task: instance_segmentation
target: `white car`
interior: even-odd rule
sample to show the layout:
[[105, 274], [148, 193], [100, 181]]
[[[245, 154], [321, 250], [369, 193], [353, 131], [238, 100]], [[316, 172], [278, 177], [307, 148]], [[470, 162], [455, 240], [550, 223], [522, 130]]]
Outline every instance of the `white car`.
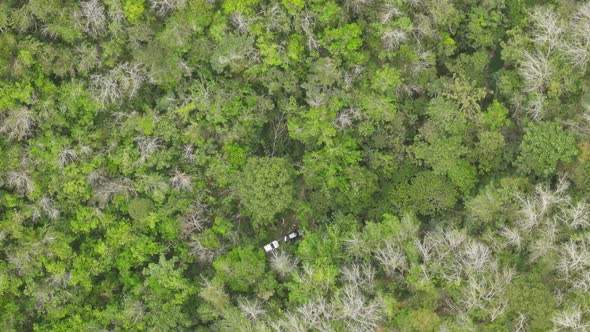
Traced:
[[278, 241], [272, 241], [272, 242], [264, 246], [264, 249], [266, 253], [276, 250], [279, 246], [279, 245]]
[[286, 242], [290, 241], [302, 236], [302, 231], [300, 230], [296, 230], [284, 236], [283, 240]]

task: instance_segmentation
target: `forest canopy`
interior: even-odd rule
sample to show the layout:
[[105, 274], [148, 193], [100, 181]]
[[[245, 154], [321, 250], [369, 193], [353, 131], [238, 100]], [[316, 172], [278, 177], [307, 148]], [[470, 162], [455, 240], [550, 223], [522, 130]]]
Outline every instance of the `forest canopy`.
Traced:
[[590, 331], [590, 2], [571, 0], [0, 0], [0, 331]]

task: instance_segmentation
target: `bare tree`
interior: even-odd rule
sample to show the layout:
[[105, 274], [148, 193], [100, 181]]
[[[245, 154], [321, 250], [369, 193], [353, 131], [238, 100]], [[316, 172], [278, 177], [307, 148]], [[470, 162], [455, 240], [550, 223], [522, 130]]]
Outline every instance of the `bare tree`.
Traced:
[[74, 162], [78, 159], [78, 155], [76, 151], [75, 150], [68, 147], [64, 147], [60, 152], [57, 159], [58, 166], [63, 169], [66, 166]]
[[519, 68], [519, 72], [524, 81], [525, 92], [543, 92], [545, 88], [550, 82], [554, 71], [549, 60], [549, 54], [538, 51], [531, 53], [525, 50], [521, 52], [522, 59]]
[[590, 106], [586, 106], [584, 112], [580, 114], [575, 118], [571, 120], [566, 121], [565, 124], [570, 128], [578, 135], [584, 137], [590, 134]]
[[533, 41], [537, 43], [538, 47], [542, 47], [546, 48], [550, 51], [556, 48], [561, 42], [562, 37], [566, 30], [563, 23], [555, 11], [547, 7], [537, 7], [531, 12], [530, 17], [533, 27], [533, 35], [532, 37]]
[[587, 228], [590, 224], [590, 208], [585, 201], [580, 201], [575, 204], [568, 204], [564, 207], [560, 207], [561, 212], [557, 217], [561, 222], [571, 229], [580, 229]]
[[461, 308], [467, 311], [478, 309], [483, 310], [489, 314], [492, 321], [499, 317], [505, 309], [508, 303], [505, 294], [506, 286], [510, 284], [513, 275], [513, 271], [509, 269], [500, 270], [494, 263], [489, 270], [482, 274], [475, 274], [467, 276], [466, 285], [462, 289], [462, 294], [460, 302]]
[[173, 188], [179, 191], [191, 191], [192, 189], [192, 177], [189, 175], [184, 173], [177, 170], [176, 169], [173, 176], [170, 181]]
[[465, 233], [461, 231], [451, 229], [449, 230], [439, 230], [432, 232], [426, 234], [422, 241], [416, 241], [417, 248], [422, 257], [424, 263], [432, 265], [443, 278], [452, 282], [459, 281], [463, 272], [462, 256], [463, 248], [468, 239]]
[[207, 206], [198, 202], [188, 212], [181, 217], [181, 229], [183, 234], [186, 238], [190, 238], [193, 234], [202, 232], [210, 221], [209, 210]]
[[36, 311], [42, 312], [46, 312], [48, 306], [56, 300], [56, 288], [51, 288], [46, 285], [41, 285], [41, 286], [34, 288], [32, 292], [32, 296], [34, 300], [34, 307]]
[[523, 111], [529, 115], [534, 120], [538, 121], [542, 119], [545, 115], [545, 109], [544, 109], [546, 97], [543, 93], [539, 92], [533, 92], [528, 95], [529, 100], [525, 102], [518, 101], [516, 107], [521, 111]]
[[95, 185], [93, 189], [94, 193], [90, 201], [96, 203], [99, 208], [103, 208], [112, 201], [113, 197], [118, 194], [122, 194], [128, 199], [132, 195], [136, 195], [136, 190], [131, 180], [124, 178], [117, 179], [105, 179], [99, 182]]
[[242, 312], [248, 319], [252, 321], [256, 321], [260, 319], [265, 313], [265, 311], [262, 307], [262, 305], [257, 299], [251, 300], [244, 298], [238, 300], [238, 306]]
[[537, 210], [537, 206], [536, 202], [533, 198], [529, 197], [525, 197], [517, 196], [517, 198], [521, 200], [521, 209], [518, 211], [521, 217], [516, 220], [518, 226], [525, 231], [530, 231], [538, 226], [541, 222], [540, 214]]
[[151, 4], [150, 8], [159, 16], [163, 16], [167, 14], [172, 11], [182, 8], [186, 7], [186, 0], [150, 0]]
[[273, 251], [272, 255], [270, 259], [270, 263], [271, 269], [275, 272], [282, 278], [289, 276], [291, 272], [295, 270], [299, 261], [298, 259], [292, 257], [282, 250]]
[[134, 139], [137, 143], [138, 148], [140, 152], [140, 158], [138, 162], [142, 163], [146, 161], [155, 153], [162, 147], [161, 142], [162, 142], [161, 138], [157, 137], [141, 137]]
[[358, 288], [349, 285], [344, 287], [344, 288], [337, 298], [336, 303], [338, 318], [345, 320], [348, 331], [374, 331], [378, 323], [383, 318], [382, 305], [376, 301], [371, 301], [362, 294]]
[[407, 38], [407, 35], [405, 31], [401, 29], [397, 29], [393, 30], [384, 32], [381, 38], [383, 47], [388, 50], [397, 50], [401, 44], [405, 42]]
[[52, 273], [47, 277], [46, 281], [50, 286], [55, 287], [66, 288], [70, 283], [72, 279], [72, 273], [68, 271], [64, 271], [60, 273]]
[[348, 266], [345, 266], [342, 270], [342, 279], [348, 284], [353, 287], [361, 289], [371, 289], [375, 286], [374, 282], [375, 276], [375, 271], [370, 264], [364, 264], [362, 265], [355, 263]]
[[574, 289], [574, 291], [590, 292], [590, 271], [582, 271], [579, 276], [575, 278], [572, 282], [572, 286]]
[[309, 51], [318, 49], [320, 45], [318, 41], [313, 32], [315, 22], [315, 18], [313, 16], [310, 12], [306, 10], [301, 18], [301, 27], [305, 34], [307, 38], [307, 44]]
[[361, 75], [363, 73], [364, 69], [362, 66], [358, 65], [354, 65], [351, 70], [345, 72], [343, 76], [344, 80], [344, 87], [345, 89], [349, 89], [353, 87], [353, 85], [354, 81], [358, 79]]
[[123, 63], [104, 74], [95, 74], [90, 77], [91, 85], [93, 91], [96, 99], [103, 104], [114, 103], [119, 101], [125, 97], [133, 97], [137, 92], [145, 80], [146, 76], [142, 67], [138, 64]]
[[244, 34], [248, 32], [250, 28], [251, 20], [247, 18], [240, 12], [235, 12], [231, 14], [230, 18], [232, 23], [238, 30], [241, 34]]
[[183, 157], [191, 161], [194, 161], [196, 157], [194, 153], [194, 146], [193, 146], [189, 144], [185, 144], [183, 148]]
[[355, 108], [347, 108], [338, 113], [337, 117], [333, 120], [333, 124], [337, 129], [343, 130], [352, 126], [354, 122], [362, 118], [362, 114], [359, 109]]
[[405, 255], [404, 251], [391, 242], [387, 242], [384, 246], [380, 248], [375, 251], [375, 257], [382, 266], [388, 276], [392, 277], [396, 271], [402, 272], [406, 270], [407, 264]]
[[[576, 19], [583, 22], [585, 24], [588, 29], [590, 29], [590, 2], [587, 2], [580, 5], [576, 13]], [[590, 36], [587, 37], [590, 38]]]
[[92, 147], [91, 147], [87, 145], [81, 145], [80, 150], [81, 155], [85, 156], [89, 156], [90, 155], [94, 152]]
[[491, 251], [483, 244], [479, 242], [471, 240], [467, 242], [462, 251], [462, 263], [468, 273], [474, 271], [480, 272], [489, 267], [489, 263], [491, 259]]
[[573, 34], [573, 40], [570, 44], [566, 44], [565, 50], [573, 64], [581, 69], [585, 69], [590, 61], [590, 2], [586, 2], [578, 7], [578, 9], [574, 18], [574, 23], [571, 29]]
[[110, 76], [106, 75], [95, 74], [90, 77], [91, 81], [91, 86], [95, 92], [95, 96], [97, 100], [103, 104], [114, 102], [120, 100], [123, 94], [119, 85], [115, 77]]
[[51, 198], [47, 196], [43, 196], [39, 201], [39, 207], [50, 220], [55, 220], [59, 218], [60, 212], [55, 206], [54, 202]]
[[[581, 38], [577, 38], [570, 42], [563, 44], [562, 48], [566, 55], [568, 60], [572, 63], [572, 65], [581, 69], [584, 70], [590, 60], [590, 41], [586, 40], [585, 36]], [[590, 29], [589, 31], [583, 33], [590, 33]]]
[[18, 193], [24, 195], [30, 195], [34, 190], [34, 183], [29, 174], [24, 171], [12, 171], [7, 173], [7, 177], [6, 180], [8, 187], [14, 190]]
[[528, 331], [528, 318], [523, 313], [519, 313], [513, 328], [512, 331], [515, 332], [524, 332]]
[[553, 317], [552, 321], [557, 327], [557, 331], [565, 330], [580, 331], [587, 331], [590, 326], [590, 324], [586, 323], [583, 318], [583, 312], [581, 308], [577, 307], [572, 307], [558, 313]]
[[297, 312], [299, 313], [299, 316], [303, 323], [308, 329], [313, 328], [320, 329], [328, 322], [335, 318], [335, 312], [333, 304], [329, 302], [323, 297], [320, 297], [308, 302], [297, 308]]
[[189, 244], [191, 254], [197, 256], [202, 263], [211, 263], [215, 257], [216, 253], [216, 251], [210, 248], [206, 247], [198, 240], [194, 238], [192, 238]]
[[522, 244], [523, 240], [518, 230], [506, 227], [503, 227], [500, 234], [506, 239], [506, 244], [511, 245], [517, 248], [518, 249], [520, 249]]
[[10, 110], [5, 118], [1, 119], [0, 133], [6, 134], [7, 138], [11, 140], [22, 140], [26, 138], [31, 136], [34, 128], [35, 122], [33, 118], [33, 113], [26, 107], [21, 107], [21, 108]]
[[325, 93], [321, 92], [317, 92], [313, 91], [313, 92], [308, 91], [308, 93], [306, 93], [306, 97], [305, 101], [307, 102], [309, 106], [314, 107], [321, 107], [327, 103], [328, 99], [328, 98]]
[[308, 328], [305, 327], [302, 319], [295, 313], [287, 312], [282, 319], [277, 321], [273, 321], [270, 323], [274, 330], [278, 332], [308, 332]]
[[401, 11], [390, 1], [387, 1], [381, 8], [379, 12], [381, 19], [381, 24], [386, 24], [390, 22], [393, 18], [396, 18], [402, 15]]
[[18, 248], [20, 249], [7, 253], [7, 259], [8, 263], [12, 264], [14, 269], [18, 275], [23, 275], [27, 273], [31, 266], [33, 259], [36, 254], [31, 249], [25, 248]]
[[346, 8], [357, 14], [362, 12], [364, 8], [365, 9], [372, 6], [372, 4], [373, 0], [345, 0], [344, 3]]
[[546, 219], [562, 204], [569, 202], [570, 197], [566, 194], [569, 184], [565, 177], [560, 177], [555, 189], [553, 190], [546, 185], [540, 184], [536, 186], [534, 195], [522, 196], [516, 196], [521, 202], [522, 206], [519, 212], [520, 217], [516, 220], [519, 227], [523, 230], [528, 232], [546, 223]]
[[410, 72], [414, 75], [416, 75], [433, 66], [434, 61], [432, 52], [424, 50], [421, 50], [418, 54], [418, 59], [411, 64], [410, 68]]
[[80, 9], [75, 15], [78, 21], [78, 23], [86, 33], [96, 36], [103, 34], [106, 30], [107, 20], [104, 6], [100, 0], [88, 0], [80, 3]]
[[577, 242], [573, 240], [570, 240], [563, 244], [560, 251], [561, 256], [557, 267], [567, 280], [570, 275], [582, 272], [590, 267], [590, 251], [585, 241]]
[[97, 67], [101, 60], [99, 50], [96, 45], [87, 45], [84, 44], [76, 46], [75, 51], [75, 55], [77, 60], [77, 64], [76, 69], [79, 73], [86, 75], [88, 72]]
[[118, 77], [119, 83], [122, 89], [127, 97], [133, 97], [137, 92], [141, 86], [145, 79], [145, 74], [143, 69], [141, 65], [137, 64], [124, 63], [119, 65], [114, 69], [115, 73]]
[[422, 14], [417, 14], [414, 19], [415, 23], [415, 27], [412, 33], [416, 36], [416, 40], [420, 40], [420, 37], [429, 37], [436, 36], [438, 30], [436, 29], [435, 24], [432, 17], [428, 15]]
[[555, 241], [556, 229], [553, 224], [547, 227], [539, 228], [535, 234], [534, 238], [530, 242], [528, 246], [529, 256], [529, 262], [535, 262], [544, 257], [555, 250]]
[[425, 1], [423, 0], [407, 0], [408, 5], [412, 7], [413, 8], [417, 8], [425, 4]]

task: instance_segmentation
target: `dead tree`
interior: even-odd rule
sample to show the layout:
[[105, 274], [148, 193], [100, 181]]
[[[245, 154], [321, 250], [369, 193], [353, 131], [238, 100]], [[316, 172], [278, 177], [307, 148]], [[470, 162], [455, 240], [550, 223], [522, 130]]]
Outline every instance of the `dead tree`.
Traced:
[[34, 190], [34, 183], [32, 179], [28, 173], [24, 171], [12, 171], [7, 173], [6, 182], [8, 187], [12, 189], [18, 193], [22, 195], [30, 195]]
[[0, 133], [5, 134], [9, 140], [22, 140], [31, 136], [34, 128], [35, 122], [33, 118], [33, 113], [26, 107], [23, 107], [15, 109], [9, 111], [6, 117], [0, 120]]
[[151, 3], [150, 8], [155, 12], [157, 16], [163, 16], [167, 14], [172, 11], [182, 8], [186, 7], [186, 0], [151, 0], [150, 3]]
[[292, 257], [282, 250], [273, 251], [270, 259], [270, 263], [271, 269], [275, 272], [282, 278], [284, 278], [290, 275], [292, 271], [296, 269], [298, 263], [299, 263], [298, 259]]
[[176, 169], [173, 176], [170, 181], [172, 188], [179, 191], [191, 191], [192, 189], [192, 177], [189, 175], [184, 173], [177, 170]]
[[88, 0], [80, 3], [80, 9], [75, 15], [79, 24], [85, 32], [91, 35], [96, 36], [103, 34], [106, 30], [107, 20], [105, 13], [105, 8], [101, 1], [97, 0]]

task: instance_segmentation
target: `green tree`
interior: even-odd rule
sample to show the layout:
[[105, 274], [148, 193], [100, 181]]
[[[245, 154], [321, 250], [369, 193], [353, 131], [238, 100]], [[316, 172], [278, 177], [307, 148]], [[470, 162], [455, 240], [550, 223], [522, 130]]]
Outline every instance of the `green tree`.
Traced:
[[551, 321], [551, 314], [554, 309], [556, 300], [550, 287], [547, 283], [543, 282], [540, 275], [536, 274], [532, 274], [529, 276], [518, 278], [510, 287], [509, 292], [509, 302], [508, 311], [511, 316], [516, 317], [520, 314], [526, 315], [530, 330], [550, 330], [553, 325]]
[[213, 266], [217, 273], [217, 278], [226, 283], [229, 288], [234, 291], [245, 292], [252, 291], [256, 285], [262, 281], [266, 271], [266, 265], [264, 253], [261, 249], [256, 249], [252, 246], [233, 248], [226, 256], [218, 258], [213, 262]]
[[438, 175], [431, 171], [424, 171], [419, 173], [412, 179], [410, 184], [405, 183], [394, 189], [392, 193], [393, 200], [397, 205], [406, 210], [416, 212], [423, 215], [431, 215], [439, 213], [452, 207], [456, 204], [459, 195], [455, 188], [445, 177]]
[[436, 313], [427, 309], [419, 309], [410, 312], [405, 316], [400, 325], [404, 331], [418, 332], [428, 332], [437, 331], [439, 327], [441, 319]]
[[527, 173], [543, 177], [547, 177], [555, 174], [559, 162], [571, 162], [578, 152], [575, 139], [571, 133], [563, 129], [559, 123], [555, 122], [530, 123], [525, 129], [525, 134], [520, 145], [520, 154], [517, 161], [520, 168]]
[[292, 166], [286, 159], [265, 157], [254, 157], [249, 159], [236, 180], [236, 187], [238, 195], [246, 213], [252, 217], [252, 224], [256, 227], [264, 226], [272, 223], [275, 216], [289, 208], [293, 200], [294, 190], [293, 178], [294, 174]]

